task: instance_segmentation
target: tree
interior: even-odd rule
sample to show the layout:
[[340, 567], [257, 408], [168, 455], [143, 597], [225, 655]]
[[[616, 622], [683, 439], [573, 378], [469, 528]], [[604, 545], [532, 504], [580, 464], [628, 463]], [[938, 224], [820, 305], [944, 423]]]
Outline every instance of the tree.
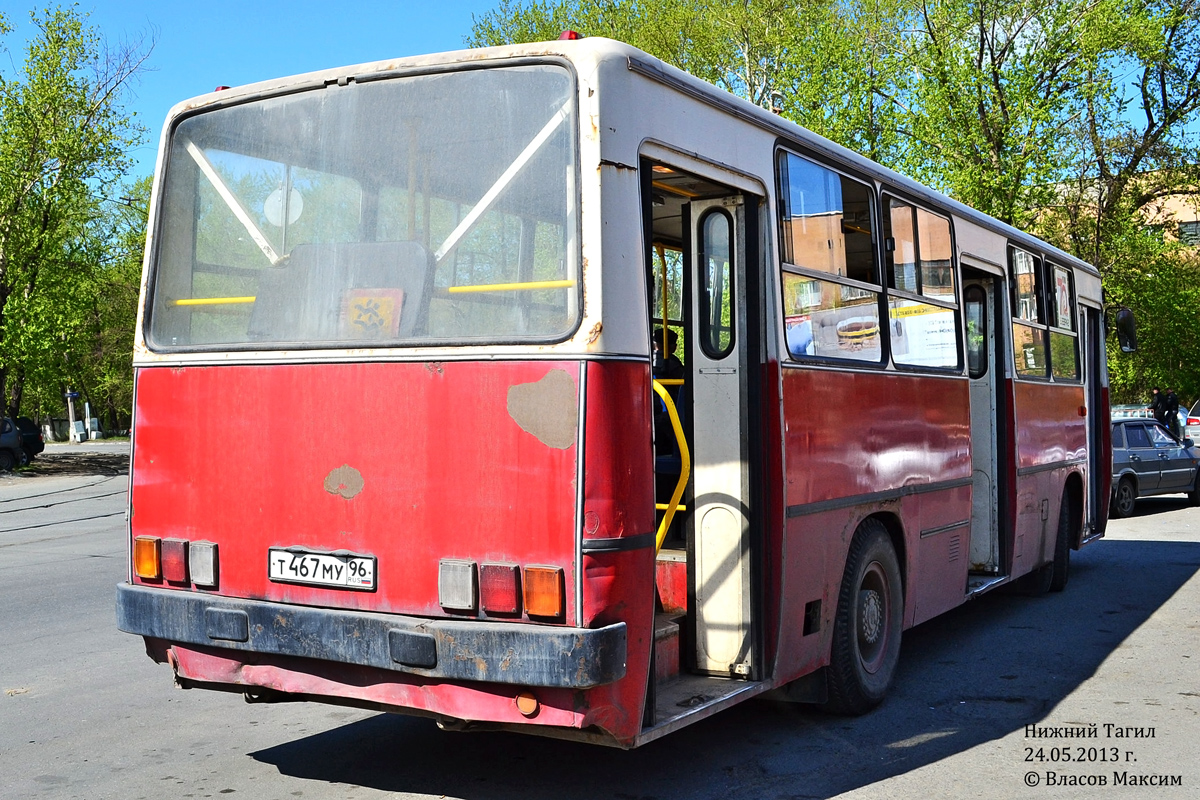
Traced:
[[[18, 415], [29, 381], [36, 381], [43, 397], [50, 385], [61, 386], [71, 378], [69, 352], [93, 299], [88, 294], [104, 282], [96, 280], [108, 257], [96, 235], [95, 224], [102, 212], [96, 196], [107, 187], [117, 185], [130, 164], [125, 153], [143, 137], [142, 129], [120, 103], [123, 92], [149, 53], [147, 48], [126, 44], [111, 50], [75, 8], [55, 8], [31, 17], [36, 33], [28, 44], [24, 68], [17, 75], [0, 75], [0, 387], [8, 415]], [[0, 35], [11, 33], [12, 27], [0, 16]]]
[[611, 0], [501, 0], [496, 9], [475, 19], [472, 33], [465, 41], [473, 47], [555, 39], [565, 29], [621, 40], [764, 108], [772, 108], [817, 132], [886, 162], [899, 139], [895, 121], [894, 86], [902, 71], [894, 64], [904, 13], [903, 0], [634, 0], [619, 3]]

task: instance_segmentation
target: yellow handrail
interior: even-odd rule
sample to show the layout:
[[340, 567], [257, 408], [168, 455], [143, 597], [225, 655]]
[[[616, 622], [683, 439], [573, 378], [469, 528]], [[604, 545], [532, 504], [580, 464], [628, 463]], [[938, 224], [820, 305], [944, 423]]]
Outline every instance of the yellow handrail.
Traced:
[[529, 291], [541, 289], [562, 288], [569, 288], [575, 286], [575, 281], [571, 279], [563, 280], [540, 281], [517, 283], [507, 283], [453, 286], [447, 288], [448, 293], [469, 293], [503, 291]]
[[[470, 285], [448, 287], [447, 292], [452, 293], [470, 293], [508, 291], [530, 291], [542, 289], [569, 288], [575, 286], [575, 280], [562, 280], [516, 283]], [[178, 306], [189, 306], [254, 303], [257, 298], [253, 296], [242, 297], [198, 298], [176, 300], [174, 304]]]
[[177, 300], [173, 303], [177, 306], [191, 306], [210, 305], [233, 304], [247, 304], [256, 302], [256, 297], [252, 296], [244, 296], [240, 297], [194, 298]]
[[663, 383], [667, 382], [683, 384], [683, 380], [675, 379], [652, 380], [652, 388], [663, 402], [669, 416], [679, 449], [681, 464], [679, 481], [665, 510], [664, 515], [656, 534], [656, 553], [660, 550], [665, 539], [667, 531], [676, 511], [680, 507], [679, 502], [683, 494], [690, 472], [690, 454], [675, 405]]

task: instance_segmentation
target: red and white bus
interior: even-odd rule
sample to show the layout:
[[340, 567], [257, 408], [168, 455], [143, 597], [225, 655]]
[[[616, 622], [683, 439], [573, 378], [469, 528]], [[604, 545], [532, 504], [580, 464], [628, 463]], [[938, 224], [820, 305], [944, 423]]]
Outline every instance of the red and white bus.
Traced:
[[216, 92], [176, 106], [165, 125], [156, 173], [138, 331], [128, 580], [118, 587], [118, 619], [183, 686], [235, 691], [255, 700], [304, 699], [427, 716], [446, 728], [511, 729], [632, 748], [763, 692], [860, 714], [880, 702], [894, 678], [903, 630], [1018, 578], [1035, 592], [1063, 588], [1072, 550], [1103, 534], [1112, 479], [1100, 279], [1093, 267], [619, 42], [581, 39], [425, 56], [349, 67]]

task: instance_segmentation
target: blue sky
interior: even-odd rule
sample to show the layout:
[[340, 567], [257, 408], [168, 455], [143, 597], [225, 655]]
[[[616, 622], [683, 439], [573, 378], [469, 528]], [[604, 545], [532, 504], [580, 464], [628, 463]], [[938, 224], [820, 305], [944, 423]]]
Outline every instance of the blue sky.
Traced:
[[[496, 6], [497, 0], [362, 0], [344, 3], [316, 2], [312, 0], [270, 1], [190, 0], [80, 0], [79, 9], [90, 14], [89, 20], [113, 45], [121, 40], [154, 39], [154, 48], [126, 103], [149, 131], [145, 145], [132, 154], [136, 161], [135, 175], [149, 174], [153, 169], [158, 139], [167, 112], [177, 102], [212, 91], [218, 85], [233, 86], [330, 67], [461, 48], [472, 26], [472, 14], [479, 16]], [[0, 53], [0, 72], [10, 76], [23, 65], [25, 45], [32, 32], [28, 10], [48, 4], [43, 0], [4, 0], [3, 12], [17, 29], [3, 40], [7, 51]]]

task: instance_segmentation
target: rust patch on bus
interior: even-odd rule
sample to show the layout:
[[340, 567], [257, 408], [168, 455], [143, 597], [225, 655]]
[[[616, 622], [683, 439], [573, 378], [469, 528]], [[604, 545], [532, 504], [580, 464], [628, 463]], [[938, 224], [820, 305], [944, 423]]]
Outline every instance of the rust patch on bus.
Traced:
[[594, 344], [598, 339], [602, 331], [602, 322], [597, 322], [589, 332], [587, 343], [590, 345]]
[[348, 500], [353, 498], [363, 490], [364, 482], [361, 472], [347, 464], [332, 470], [326, 477], [323, 485], [325, 490], [331, 494], [337, 494]]
[[537, 382], [510, 386], [507, 397], [507, 410], [510, 416], [522, 430], [534, 436], [545, 445], [558, 449], [567, 449], [576, 443], [577, 411], [575, 384], [570, 375], [562, 369], [553, 369]]

